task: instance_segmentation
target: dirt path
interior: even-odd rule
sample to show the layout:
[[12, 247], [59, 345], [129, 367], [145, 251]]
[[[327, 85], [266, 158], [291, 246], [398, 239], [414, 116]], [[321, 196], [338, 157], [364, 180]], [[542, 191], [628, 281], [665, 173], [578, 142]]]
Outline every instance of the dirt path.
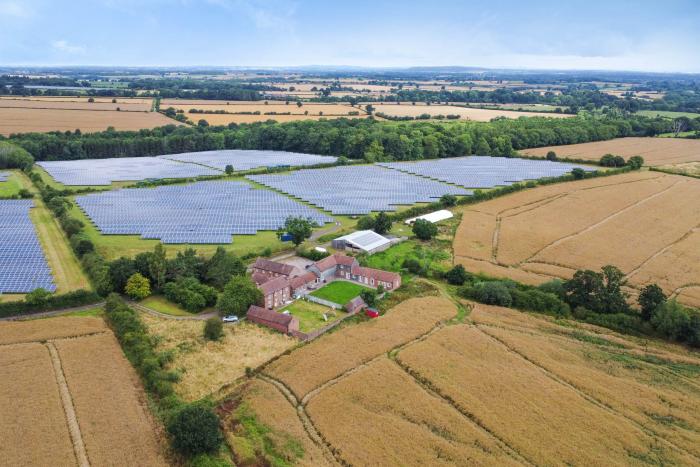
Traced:
[[64, 314], [77, 312], [89, 310], [95, 308], [99, 308], [105, 306], [105, 301], [82, 306], [36, 313], [19, 315], [1, 318], [0, 321], [21, 321], [42, 318], [57, 316]]
[[132, 308], [138, 311], [149, 314], [156, 317], [160, 318], [176, 320], [181, 320], [188, 321], [186, 320], [202, 321], [217, 316], [217, 312], [213, 311], [190, 316], [177, 316], [163, 313], [130, 300], [127, 300], [128, 305]]
[[89, 467], [90, 465], [75, 411], [71, 395], [63, 372], [59, 355], [57, 350], [52, 342], [48, 342], [45, 344], [48, 349], [50, 354], [65, 414], [76, 457], [79, 467]]

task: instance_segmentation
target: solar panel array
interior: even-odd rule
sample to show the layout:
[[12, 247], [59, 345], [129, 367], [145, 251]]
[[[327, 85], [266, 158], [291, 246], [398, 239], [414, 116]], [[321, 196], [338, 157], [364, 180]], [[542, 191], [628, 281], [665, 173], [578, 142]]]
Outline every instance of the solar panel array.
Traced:
[[103, 234], [134, 234], [146, 239], [158, 239], [165, 243], [192, 243], [207, 244], [232, 243], [231, 235], [255, 234], [262, 230], [278, 230], [289, 216], [309, 218], [320, 225], [334, 220], [330, 217], [278, 193], [254, 188], [243, 182], [221, 181], [206, 181], [185, 185], [174, 185], [140, 189], [122, 189], [77, 197], [76, 202]]
[[575, 168], [580, 168], [586, 171], [592, 171], [596, 169], [581, 165], [540, 160], [533, 160], [514, 158], [479, 156], [451, 158], [413, 162], [381, 163], [379, 165], [392, 169], [417, 175], [469, 188], [490, 188], [495, 186], [506, 185], [527, 180], [533, 180], [548, 177], [557, 177], [569, 173]]
[[48, 265], [29, 214], [33, 204], [32, 200], [0, 200], [0, 293], [27, 293], [38, 288], [43, 288], [51, 292], [55, 291], [51, 271]]
[[200, 164], [224, 171], [227, 165], [232, 165], [235, 171], [242, 171], [265, 167], [288, 166], [304, 166], [322, 164], [331, 164], [336, 161], [337, 157], [279, 151], [259, 150], [219, 150], [215, 151], [194, 152], [161, 156], [160, 157], [167, 159], [190, 163]]
[[156, 179], [167, 178], [183, 178], [207, 175], [221, 175], [221, 172], [208, 167], [192, 164], [186, 164], [157, 157], [132, 157], [130, 158], [93, 159], [65, 161], [43, 161], [37, 163], [51, 175], [55, 180], [66, 185], [109, 185], [113, 182], [120, 181], [136, 181], [152, 178]]
[[466, 195], [472, 192], [454, 186], [373, 165], [358, 165], [311, 170], [300, 170], [287, 174], [271, 174], [248, 176], [249, 179], [301, 199], [335, 214], [366, 214], [372, 211], [394, 211], [396, 205], [410, 205], [419, 202], [431, 202], [445, 194]]
[[0, 170], [0, 182], [5, 182], [7, 181], [10, 174], [9, 172], [1, 172]]

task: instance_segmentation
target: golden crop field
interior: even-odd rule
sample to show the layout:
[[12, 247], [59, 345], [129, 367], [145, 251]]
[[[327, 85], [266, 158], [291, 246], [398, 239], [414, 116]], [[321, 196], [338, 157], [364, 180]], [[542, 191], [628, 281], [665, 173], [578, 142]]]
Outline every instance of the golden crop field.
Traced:
[[82, 110], [105, 111], [115, 111], [118, 109], [121, 111], [136, 111], [144, 112], [151, 110], [151, 102], [122, 102], [112, 103], [110, 99], [106, 102], [102, 101], [88, 102], [87, 99], [83, 100], [50, 100], [6, 99], [0, 99], [0, 108], [24, 108], [56, 110]]
[[282, 381], [292, 390], [297, 397], [302, 398], [314, 389], [345, 372], [429, 331], [438, 323], [455, 315], [456, 311], [455, 306], [444, 298], [432, 297], [410, 299], [402, 303], [383, 316], [358, 326], [349, 327], [341, 332], [336, 332], [323, 336], [314, 342], [278, 359], [267, 368], [265, 372]]
[[241, 124], [246, 123], [265, 122], [263, 121], [273, 120], [277, 122], [286, 122], [308, 120], [333, 119], [340, 118], [367, 118], [367, 115], [359, 115], [355, 116], [349, 115], [305, 115], [301, 114], [285, 115], [247, 115], [225, 114], [211, 114], [187, 113], [185, 114], [192, 122], [196, 123], [200, 120], [205, 120], [211, 125], [227, 125], [231, 123]]
[[460, 119], [478, 121], [489, 121], [494, 118], [499, 117], [513, 118], [526, 117], [540, 117], [563, 118], [573, 117], [571, 115], [554, 113], [538, 112], [523, 112], [504, 110], [481, 109], [461, 107], [453, 105], [432, 105], [403, 103], [399, 105], [395, 104], [373, 104], [376, 113], [383, 113], [390, 116], [400, 117], [405, 116], [416, 117], [423, 114], [428, 114], [432, 116], [441, 115], [460, 115]]
[[203, 321], [183, 320], [175, 320], [143, 314], [142, 319], [152, 335], [157, 336], [161, 350], [171, 350], [175, 352], [172, 368], [181, 371], [181, 379], [175, 385], [176, 392], [187, 400], [196, 400], [216, 392], [222, 387], [245, 375], [246, 367], [255, 368], [295, 345], [298, 341], [280, 333], [246, 322], [224, 327], [225, 335], [220, 341], [214, 342], [203, 339]]
[[[455, 261], [469, 270], [499, 277], [507, 277], [530, 284], [537, 284], [555, 277], [570, 278], [577, 269], [598, 269], [607, 264], [614, 264], [625, 273], [632, 287], [639, 288], [651, 282], [657, 283], [669, 294], [677, 295], [680, 301], [693, 305], [699, 305], [700, 249], [700, 202], [700, 180], [655, 172], [637, 172], [628, 174], [536, 188], [466, 207], [454, 240]], [[669, 212], [675, 213], [672, 218], [667, 217]]]
[[[43, 102], [61, 102], [84, 103], [88, 103], [89, 97], [81, 96], [0, 96], [0, 106], [6, 101], [20, 101]], [[126, 104], [135, 104], [148, 105], [147, 109], [150, 109], [153, 99], [149, 98], [110, 97], [100, 97], [96, 96], [92, 98], [95, 103], [112, 103], [112, 100], [116, 100], [117, 103]]]
[[557, 146], [544, 147], [521, 150], [522, 154], [544, 157], [549, 151], [553, 151], [560, 157], [564, 157], [591, 160], [599, 160], [604, 154], [613, 154], [627, 158], [638, 155], [644, 158], [646, 165], [655, 166], [669, 164], [678, 164], [688, 162], [700, 162], [700, 140], [672, 138], [629, 137], [595, 142]]
[[0, 386], [3, 420], [0, 431], [4, 441], [1, 446], [2, 462], [8, 465], [151, 465], [155, 466], [166, 465], [154, 424], [146, 406], [146, 397], [138, 379], [113, 335], [99, 317], [56, 317], [17, 322], [0, 322]]
[[146, 129], [179, 123], [156, 112], [128, 112], [108, 111], [70, 110], [26, 108], [0, 108], [0, 134], [7, 135], [15, 133], [62, 131], [72, 131], [79, 129], [85, 133], [103, 131], [111, 126], [118, 130], [133, 130]]
[[435, 397], [420, 386], [414, 379], [388, 358], [383, 357], [324, 390], [310, 401], [307, 407], [308, 414], [328, 441], [350, 465], [500, 465], [520, 465], [500, 443], [477, 425], [454, 409], [450, 404]]

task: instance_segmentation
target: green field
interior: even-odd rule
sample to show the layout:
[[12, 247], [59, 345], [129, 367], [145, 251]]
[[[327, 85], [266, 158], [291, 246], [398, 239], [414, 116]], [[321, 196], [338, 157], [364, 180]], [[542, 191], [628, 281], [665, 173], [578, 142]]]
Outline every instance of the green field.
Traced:
[[[18, 175], [14, 171], [9, 171], [10, 174], [6, 182], [0, 182], [0, 198], [12, 198], [13, 196], [17, 195], [22, 186], [21, 182]], [[7, 170], [0, 170], [0, 172], [7, 172]]]
[[663, 133], [658, 135], [658, 137], [665, 138], [674, 138], [676, 137], [681, 138], [693, 136], [697, 134], [699, 132], [695, 131], [686, 131], [684, 132], [679, 132], [677, 136], [675, 133]]
[[355, 283], [340, 280], [336, 280], [317, 290], [311, 293], [313, 296], [333, 302], [340, 305], [344, 305], [354, 298], [360, 295], [361, 292], [369, 288]]
[[[291, 315], [295, 316], [299, 319], [300, 327], [300, 331], [305, 332], [309, 332], [331, 323], [344, 317], [346, 313], [340, 310], [331, 310], [330, 308], [311, 302], [303, 300], [298, 300], [282, 308], [282, 311], [289, 311]], [[327, 320], [323, 318], [325, 312]]]
[[162, 296], [156, 295], [152, 295], [140, 301], [139, 303], [144, 306], [161, 313], [176, 316], [192, 316], [193, 314], [186, 311], [176, 304], [169, 301]]
[[635, 114], [650, 117], [654, 117], [658, 116], [666, 118], [676, 118], [681, 117], [696, 118], [700, 117], [700, 113], [680, 112], [668, 111], [646, 110], [636, 112]]

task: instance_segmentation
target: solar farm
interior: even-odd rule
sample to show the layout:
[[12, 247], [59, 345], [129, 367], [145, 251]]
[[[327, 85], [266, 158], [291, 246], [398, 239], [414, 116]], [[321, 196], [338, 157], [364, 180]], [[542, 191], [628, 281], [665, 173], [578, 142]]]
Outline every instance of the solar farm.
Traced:
[[8, 179], [10, 174], [8, 173], [10, 172], [0, 172], [0, 182], [6, 182]]
[[267, 167], [292, 166], [305, 166], [321, 164], [331, 164], [336, 162], [337, 158], [330, 156], [322, 156], [310, 154], [263, 150], [218, 150], [214, 151], [193, 152], [161, 156], [163, 158], [176, 161], [203, 165], [224, 171], [227, 165], [232, 165], [235, 171], [245, 171], [258, 168]]
[[33, 206], [33, 200], [0, 200], [0, 255], [0, 293], [27, 293], [38, 288], [43, 288], [49, 291], [55, 291], [52, 275], [29, 214]]
[[208, 167], [192, 164], [186, 164], [157, 157], [134, 157], [130, 158], [90, 159], [67, 161], [52, 161], [36, 162], [57, 181], [65, 185], [87, 186], [102, 185], [110, 185], [114, 182], [121, 181], [134, 181], [152, 178], [160, 179], [167, 178], [184, 178], [198, 176], [221, 175], [221, 172]]
[[509, 185], [519, 182], [550, 177], [557, 177], [567, 174], [575, 168], [580, 168], [586, 171], [594, 171], [595, 169], [587, 166], [549, 161], [512, 158], [480, 156], [463, 157], [414, 162], [380, 163], [381, 166], [469, 188], [490, 188], [497, 186]]
[[164, 243], [176, 244], [180, 243], [215, 244], [231, 243], [233, 235], [253, 235], [262, 230], [276, 230], [284, 225], [285, 220], [290, 216], [308, 218], [320, 225], [334, 220], [330, 217], [276, 192], [255, 188], [243, 182], [225, 181], [209, 181], [190, 184], [141, 189], [122, 189], [77, 197], [75, 201], [103, 234], [114, 234], [139, 235], [144, 239], [158, 239]]
[[422, 202], [431, 202], [446, 194], [467, 195], [472, 193], [462, 188], [448, 185], [439, 182], [374, 165], [336, 167], [314, 170], [301, 170], [286, 174], [258, 175], [246, 177], [251, 180], [308, 202], [336, 215], [352, 215], [367, 214], [373, 211], [394, 211], [398, 205], [410, 205]]

